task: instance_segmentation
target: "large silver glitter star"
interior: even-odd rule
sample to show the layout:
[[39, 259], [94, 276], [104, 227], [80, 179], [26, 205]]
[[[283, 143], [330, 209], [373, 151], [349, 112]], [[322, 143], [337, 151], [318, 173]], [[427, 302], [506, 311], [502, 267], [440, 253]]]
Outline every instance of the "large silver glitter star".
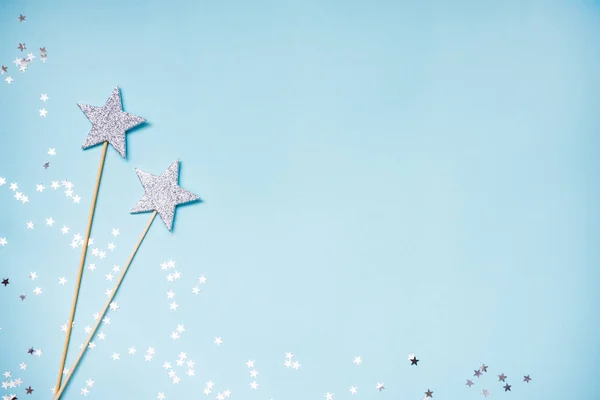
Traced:
[[131, 213], [138, 213], [152, 211], [157, 211], [170, 232], [172, 229], [176, 206], [178, 205], [200, 200], [200, 198], [192, 193], [182, 188], [178, 185], [179, 165], [179, 161], [177, 160], [169, 166], [167, 170], [160, 176], [155, 176], [136, 168], [136, 172], [144, 188], [145, 193], [141, 200], [132, 208]]
[[92, 124], [92, 128], [89, 133], [82, 147], [84, 149], [88, 148], [107, 141], [116, 149], [124, 159], [126, 156], [126, 145], [125, 132], [145, 122], [145, 119], [122, 111], [122, 105], [119, 87], [115, 87], [111, 95], [103, 107], [99, 107], [77, 103], [80, 108]]

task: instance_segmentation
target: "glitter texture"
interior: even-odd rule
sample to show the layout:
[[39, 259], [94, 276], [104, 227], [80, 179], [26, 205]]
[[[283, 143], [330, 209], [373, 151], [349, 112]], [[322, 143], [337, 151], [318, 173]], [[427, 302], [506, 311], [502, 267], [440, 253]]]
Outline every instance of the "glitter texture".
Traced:
[[126, 140], [125, 135], [126, 131], [145, 122], [145, 119], [122, 111], [122, 105], [119, 87], [115, 87], [111, 95], [103, 107], [99, 107], [82, 104], [77, 104], [92, 124], [92, 128], [89, 133], [82, 148], [86, 149], [107, 141], [116, 149], [124, 159], [126, 156]]
[[156, 210], [170, 232], [172, 229], [176, 205], [178, 205], [200, 200], [199, 197], [184, 189], [178, 185], [179, 165], [179, 161], [175, 161], [161, 176], [155, 176], [136, 168], [136, 172], [144, 188], [145, 194], [137, 204], [132, 208], [131, 213], [138, 213], [152, 211]]

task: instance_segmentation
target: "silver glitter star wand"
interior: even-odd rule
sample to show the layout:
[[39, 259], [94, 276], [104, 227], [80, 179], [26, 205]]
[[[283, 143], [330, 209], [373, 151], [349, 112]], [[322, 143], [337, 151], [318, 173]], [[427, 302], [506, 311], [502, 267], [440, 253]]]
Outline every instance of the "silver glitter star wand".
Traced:
[[92, 202], [79, 266], [78, 274], [67, 330], [55, 391], [60, 388], [72, 330], [82, 278], [89, 240], [93, 222], [99, 189], [109, 142], [122, 157], [126, 159], [126, 144], [125, 135], [127, 131], [145, 122], [145, 119], [122, 111], [122, 104], [120, 90], [116, 87], [106, 102], [104, 106], [100, 107], [82, 104], [77, 104], [92, 124], [92, 127], [82, 147], [84, 150], [103, 143], [101, 158], [98, 170]]
[[178, 183], [179, 171], [179, 161], [175, 161], [159, 177], [138, 169], [136, 171], [144, 189], [144, 195], [132, 209], [130, 213], [152, 212], [151, 216], [124, 267], [95, 325], [92, 329], [75, 362], [65, 379], [64, 384], [56, 394], [53, 400], [59, 400], [69, 382], [100, 325], [114, 298], [133, 260], [152, 224], [157, 214], [159, 215], [169, 231], [172, 231], [175, 215], [176, 206], [183, 204], [202, 201], [198, 196], [180, 187]]

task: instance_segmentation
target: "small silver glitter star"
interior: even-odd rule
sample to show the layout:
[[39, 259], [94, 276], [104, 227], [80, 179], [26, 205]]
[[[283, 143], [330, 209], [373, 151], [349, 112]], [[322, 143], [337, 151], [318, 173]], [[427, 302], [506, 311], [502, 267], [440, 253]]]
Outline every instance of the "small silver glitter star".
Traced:
[[116, 87], [103, 107], [99, 107], [77, 103], [80, 108], [92, 124], [92, 128], [89, 133], [82, 148], [86, 149], [107, 141], [116, 149], [124, 159], [126, 156], [126, 145], [125, 132], [145, 122], [145, 119], [122, 111], [122, 105], [119, 87]]
[[200, 200], [200, 198], [192, 193], [182, 188], [178, 185], [179, 165], [179, 161], [177, 160], [169, 166], [167, 170], [160, 176], [155, 176], [136, 168], [136, 172], [144, 188], [145, 193], [141, 200], [132, 208], [131, 213], [138, 213], [152, 211], [156, 210], [170, 232], [172, 229], [176, 206], [179, 205]]

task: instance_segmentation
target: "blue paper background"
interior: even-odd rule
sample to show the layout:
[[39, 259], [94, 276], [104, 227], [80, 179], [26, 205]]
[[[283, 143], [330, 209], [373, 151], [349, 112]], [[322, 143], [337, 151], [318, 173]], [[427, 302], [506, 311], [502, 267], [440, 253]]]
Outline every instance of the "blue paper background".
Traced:
[[[0, 62], [10, 67], [14, 84], [0, 83], [0, 175], [8, 180], [0, 190], [0, 235], [10, 242], [0, 250], [0, 274], [12, 284], [0, 288], [0, 369], [9, 369], [37, 391], [26, 397], [23, 386], [11, 391], [23, 398], [50, 398], [59, 362], [80, 251], [69, 248], [71, 235], [84, 232], [101, 148], [80, 150], [90, 125], [75, 103], [102, 105], [115, 85], [121, 86], [125, 111], [148, 118], [149, 126], [128, 135], [128, 161], [109, 148], [92, 237], [101, 249], [111, 240], [118, 246], [104, 261], [88, 255], [99, 270], [85, 273], [68, 364], [72, 363], [93, 315], [106, 301], [103, 291], [113, 285], [103, 277], [115, 263], [122, 266], [150, 215], [127, 215], [142, 193], [134, 166], [158, 175], [178, 157], [182, 162], [180, 184], [203, 198], [204, 204], [179, 208], [172, 235], [156, 220], [117, 297], [121, 307], [103, 329], [108, 338], [87, 355], [64, 398], [78, 399], [88, 377], [96, 381], [87, 399], [154, 399], [159, 391], [171, 399], [203, 399], [204, 381], [216, 382], [212, 395], [230, 388], [233, 399], [321, 399], [330, 391], [336, 400], [350, 399], [349, 385], [359, 387], [355, 398], [420, 399], [429, 387], [438, 399], [477, 399], [485, 387], [495, 399], [597, 399], [600, 383], [598, 235], [598, 153], [600, 69], [600, 3], [580, 0], [341, 1], [26, 1], [4, 0], [0, 6]], [[196, 362], [196, 377], [172, 384], [161, 365], [184, 351]], [[25, 42], [37, 57], [25, 73], [14, 72], [17, 42]], [[49, 188], [51, 180], [70, 179], [83, 200], [79, 205]], [[159, 263], [173, 259], [183, 278], [168, 284]], [[484, 361], [491, 369], [469, 389], [463, 384]], [[259, 390], [249, 389], [248, 358], [257, 362]], [[28, 205], [16, 201], [7, 185], [15, 181], [30, 198]], [[292, 351], [303, 366], [297, 371], [283, 367], [285, 351]], [[164, 293], [174, 290], [180, 309], [171, 312]], [[198, 297], [190, 293], [201, 274], [209, 279]], [[496, 376], [505, 372], [513, 391], [505, 394]], [[176, 342], [169, 336], [179, 323], [187, 329]], [[150, 345], [156, 349], [154, 360], [145, 363], [142, 355]], [[26, 354], [30, 345], [44, 350], [42, 358]], [[48, 63], [40, 63], [38, 47], [48, 49]], [[421, 362], [412, 368], [406, 356], [414, 351]], [[364, 358], [360, 367], [351, 363], [354, 355]], [[38, 182], [48, 187], [42, 194], [34, 191]], [[217, 335], [225, 341], [219, 348], [211, 342]], [[26, 276], [34, 270], [40, 276], [34, 283]], [[59, 232], [63, 223], [72, 229], [67, 236]], [[57, 221], [52, 229], [44, 224], [49, 216]], [[55, 158], [45, 154], [50, 146], [58, 150]], [[37, 224], [32, 232], [24, 226], [29, 219]], [[114, 227], [122, 231], [116, 240], [109, 234]], [[31, 292], [37, 285], [45, 292], [38, 297]], [[129, 345], [138, 348], [135, 356], [127, 355]], [[386, 383], [384, 392], [374, 389], [377, 382]], [[521, 381], [526, 373], [534, 379], [527, 385]], [[49, 112], [45, 119], [37, 113], [44, 106]], [[59, 287], [59, 275], [70, 281]], [[38, 98], [48, 92], [46, 105]]]

